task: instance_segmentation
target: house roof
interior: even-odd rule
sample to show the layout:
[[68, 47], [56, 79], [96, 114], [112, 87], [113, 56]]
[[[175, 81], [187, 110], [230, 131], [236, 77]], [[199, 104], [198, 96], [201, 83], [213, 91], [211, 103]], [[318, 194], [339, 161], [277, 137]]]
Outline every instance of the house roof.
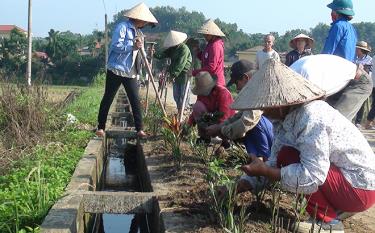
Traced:
[[9, 32], [14, 29], [16, 28], [18, 30], [22, 32], [28, 32], [23, 29], [15, 25], [0, 25], [0, 32]]
[[36, 51], [33, 53], [36, 57], [45, 59], [49, 57], [48, 56], [47, 53], [38, 51]]

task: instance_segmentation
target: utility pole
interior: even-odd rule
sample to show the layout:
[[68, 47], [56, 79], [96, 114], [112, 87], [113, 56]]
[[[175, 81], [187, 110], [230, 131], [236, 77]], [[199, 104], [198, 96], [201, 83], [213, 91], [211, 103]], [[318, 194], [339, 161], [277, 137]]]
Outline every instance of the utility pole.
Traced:
[[31, 86], [31, 71], [32, 53], [32, 34], [31, 30], [32, 20], [32, 0], [28, 0], [28, 51], [27, 60], [28, 58], [27, 64], [27, 68], [26, 77], [28, 85], [29, 86]]
[[107, 70], [108, 54], [108, 30], [107, 15], [105, 12], [105, 33], [104, 31], [105, 37], [105, 73]]

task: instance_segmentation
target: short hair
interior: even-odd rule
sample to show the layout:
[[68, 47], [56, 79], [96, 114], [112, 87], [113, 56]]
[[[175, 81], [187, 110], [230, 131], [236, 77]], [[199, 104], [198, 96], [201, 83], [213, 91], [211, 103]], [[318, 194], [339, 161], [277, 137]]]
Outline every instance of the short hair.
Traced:
[[273, 42], [275, 41], [275, 38], [273, 34], [268, 34], [264, 36], [264, 40], [266, 40], [267, 37], [270, 37]]

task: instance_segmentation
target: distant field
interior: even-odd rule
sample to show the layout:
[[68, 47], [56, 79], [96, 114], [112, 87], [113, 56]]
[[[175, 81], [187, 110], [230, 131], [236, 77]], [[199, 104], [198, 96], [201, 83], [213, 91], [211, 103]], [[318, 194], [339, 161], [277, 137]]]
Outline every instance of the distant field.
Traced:
[[48, 101], [52, 103], [55, 103], [63, 101], [71, 91], [76, 90], [83, 90], [87, 88], [88, 87], [74, 86], [48, 86]]
[[[87, 89], [87, 87], [77, 86], [67, 86], [57, 85], [53, 85], [51, 86], [46, 86], [48, 93], [48, 102], [55, 103], [59, 102], [64, 100], [69, 93], [74, 90], [83, 90]], [[0, 95], [2, 91], [2, 90], [0, 87]], [[4, 84], [0, 83], [0, 86]]]

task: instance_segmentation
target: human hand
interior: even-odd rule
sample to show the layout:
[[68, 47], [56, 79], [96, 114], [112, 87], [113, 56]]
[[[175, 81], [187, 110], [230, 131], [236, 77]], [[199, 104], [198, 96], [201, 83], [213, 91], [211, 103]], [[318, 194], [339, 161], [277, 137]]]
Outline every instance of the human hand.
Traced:
[[137, 37], [134, 42], [133, 49], [136, 50], [143, 48], [143, 39], [141, 37]]
[[243, 171], [248, 175], [251, 176], [266, 176], [268, 167], [262, 160], [251, 154], [250, 156], [251, 162], [251, 163], [242, 166], [241, 169]]

